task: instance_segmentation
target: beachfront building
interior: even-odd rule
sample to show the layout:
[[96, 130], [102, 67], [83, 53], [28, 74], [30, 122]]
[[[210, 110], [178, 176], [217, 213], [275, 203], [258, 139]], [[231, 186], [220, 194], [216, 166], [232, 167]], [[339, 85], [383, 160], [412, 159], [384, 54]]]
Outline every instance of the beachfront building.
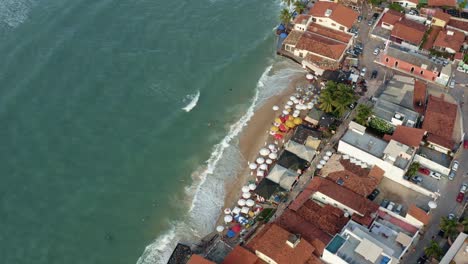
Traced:
[[358, 16], [358, 13], [351, 8], [345, 6], [341, 4], [331, 2], [321, 1], [320, 2], [316, 2], [309, 12], [312, 22], [325, 27], [344, 32], [348, 32], [348, 30], [352, 27]]
[[344, 56], [345, 52], [352, 44], [352, 35], [347, 33], [331, 29], [315, 23], [309, 23], [306, 31], [298, 30], [292, 30], [283, 42], [283, 55], [293, 58], [296, 61], [300, 62], [303, 67], [313, 72], [317, 75], [322, 75], [325, 70], [335, 70], [339, 68]]
[[327, 263], [340, 264], [356, 263], [363, 264], [376, 264], [387, 263], [392, 264], [399, 263], [401, 257], [406, 254], [409, 248], [413, 243], [415, 238], [418, 234], [418, 229], [407, 222], [395, 218], [378, 216], [371, 226], [367, 227], [360, 225], [354, 221], [350, 221], [343, 229], [341, 233], [337, 234], [329, 244], [325, 248], [322, 259]]
[[239, 263], [246, 264], [256, 264], [260, 263], [258, 256], [251, 252], [245, 248], [239, 245], [238, 245], [233, 248], [233, 250], [226, 256], [221, 264], [241, 264]]
[[278, 225], [273, 223], [265, 225], [246, 246], [249, 249], [254, 252], [259, 258], [267, 263], [286, 264], [292, 263], [303, 264], [318, 264], [322, 263], [316, 253], [317, 249], [312, 244], [308, 242], [300, 236], [289, 232]]
[[461, 232], [457, 237], [439, 263], [440, 264], [451, 264], [468, 263], [468, 234]]
[[339, 142], [338, 147], [338, 152], [345, 154], [352, 158], [354, 163], [364, 163], [370, 166], [377, 166], [385, 171], [384, 176], [402, 185], [428, 196], [435, 196], [436, 194], [403, 178], [416, 153], [416, 148], [403, 144], [392, 139], [388, 142], [379, 138], [373, 136], [365, 132], [365, 127], [359, 126], [352, 121], [346, 132]]
[[200, 255], [194, 254], [190, 257], [190, 258], [186, 264], [215, 264], [215, 262], [213, 262], [207, 259]]

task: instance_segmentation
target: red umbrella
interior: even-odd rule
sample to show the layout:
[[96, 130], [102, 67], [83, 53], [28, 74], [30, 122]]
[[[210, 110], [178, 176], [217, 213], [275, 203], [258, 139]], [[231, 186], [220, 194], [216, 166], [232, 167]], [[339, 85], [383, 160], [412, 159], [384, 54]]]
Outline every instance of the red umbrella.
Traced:
[[284, 137], [283, 136], [282, 134], [278, 134], [278, 133], [274, 135], [274, 138], [278, 140], [280, 140]]
[[279, 127], [279, 129], [281, 132], [285, 132], [289, 129], [283, 124], [282, 123]]
[[239, 233], [242, 229], [242, 227], [238, 224], [234, 226], [230, 229], [233, 231], [237, 233]]
[[285, 116], [281, 116], [279, 117], [282, 123], [283, 123], [288, 120], [288, 116], [287, 115]]

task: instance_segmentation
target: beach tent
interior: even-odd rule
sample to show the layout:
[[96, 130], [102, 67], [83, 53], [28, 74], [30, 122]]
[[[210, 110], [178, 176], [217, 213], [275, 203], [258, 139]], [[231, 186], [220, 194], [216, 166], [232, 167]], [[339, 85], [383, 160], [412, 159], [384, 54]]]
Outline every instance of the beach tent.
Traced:
[[285, 168], [289, 169], [293, 171], [297, 171], [299, 169], [303, 171], [304, 170], [309, 166], [309, 162], [299, 157], [293, 153], [287, 150], [285, 150], [281, 155], [278, 160], [277, 163], [278, 164]]
[[315, 156], [315, 149], [309, 147], [295, 142], [291, 140], [285, 145], [285, 149], [290, 152], [295, 154], [296, 155], [300, 158], [310, 162]]
[[227, 232], [227, 237], [231, 238], [235, 237], [236, 233], [234, 231], [230, 230]]
[[254, 191], [254, 193], [266, 200], [269, 200], [274, 193], [285, 191], [284, 189], [279, 186], [279, 184], [272, 181], [266, 178], [264, 178], [257, 186], [257, 187]]
[[299, 175], [298, 173], [292, 170], [290, 170], [280, 165], [276, 164], [272, 169], [267, 178], [268, 179], [274, 182], [279, 184], [282, 188], [289, 191]]

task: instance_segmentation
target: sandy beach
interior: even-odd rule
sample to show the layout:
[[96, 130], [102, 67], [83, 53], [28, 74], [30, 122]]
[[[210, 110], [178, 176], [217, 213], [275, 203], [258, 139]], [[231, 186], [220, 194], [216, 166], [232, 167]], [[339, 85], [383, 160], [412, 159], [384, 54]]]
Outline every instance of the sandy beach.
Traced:
[[[240, 135], [239, 144], [241, 153], [245, 161], [253, 161], [258, 157], [258, 152], [265, 144], [269, 136], [268, 132], [275, 117], [279, 115], [281, 111], [273, 111], [272, 108], [275, 104], [281, 107], [289, 100], [290, 95], [294, 93], [297, 86], [304, 86], [308, 83], [304, 75], [299, 75], [291, 79], [287, 89], [286, 89], [280, 94], [269, 98], [254, 114], [254, 115]], [[240, 197], [242, 186], [250, 180], [254, 180], [256, 178], [250, 175], [250, 170], [245, 162], [245, 168], [231, 181], [225, 183], [226, 193], [223, 209], [227, 207], [232, 208]], [[220, 216], [217, 222], [219, 224], [223, 224], [223, 215], [220, 211]]]

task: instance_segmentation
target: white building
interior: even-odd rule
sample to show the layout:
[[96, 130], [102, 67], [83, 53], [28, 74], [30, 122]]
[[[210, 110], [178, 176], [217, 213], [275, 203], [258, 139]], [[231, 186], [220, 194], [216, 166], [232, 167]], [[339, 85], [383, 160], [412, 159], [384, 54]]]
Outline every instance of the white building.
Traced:
[[417, 1], [419, 0], [395, 0], [391, 2], [400, 4], [403, 8], [408, 9], [416, 8], [419, 2]]
[[439, 263], [442, 264], [449, 264], [454, 263], [459, 264], [464, 263], [468, 263], [468, 234], [464, 233], [460, 233], [447, 252]]

